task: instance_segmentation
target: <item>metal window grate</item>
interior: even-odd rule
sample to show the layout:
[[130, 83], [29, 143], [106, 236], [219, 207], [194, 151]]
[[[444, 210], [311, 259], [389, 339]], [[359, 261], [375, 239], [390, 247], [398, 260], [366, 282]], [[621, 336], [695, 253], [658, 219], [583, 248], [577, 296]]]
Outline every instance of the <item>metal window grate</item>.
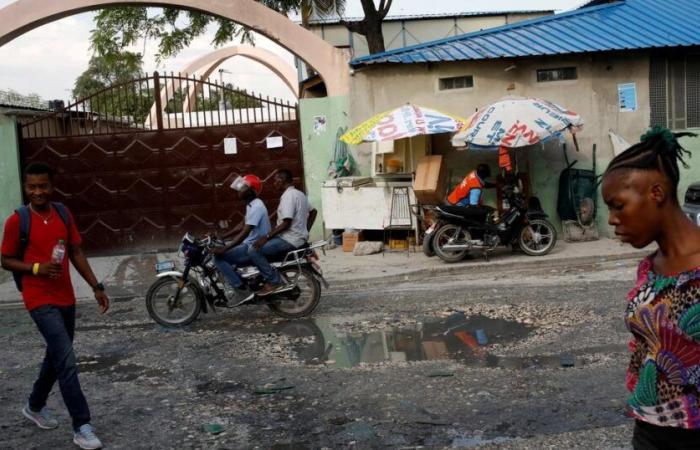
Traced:
[[439, 81], [439, 89], [442, 90], [465, 89], [474, 87], [474, 83], [473, 76], [462, 76], [458, 77], [440, 78]]
[[685, 58], [679, 58], [669, 61], [669, 77], [671, 81], [671, 104], [670, 113], [671, 115], [670, 128], [675, 129], [686, 129], [686, 84], [685, 73], [686, 67], [685, 62]]
[[578, 78], [577, 73], [577, 67], [566, 67], [564, 68], [542, 69], [537, 69], [537, 82], [547, 82], [569, 80], [575, 80]]
[[650, 66], [650, 88], [651, 126], [668, 126], [667, 107], [667, 69], [666, 58], [659, 56], [651, 57]]
[[687, 102], [687, 127], [700, 127], [700, 55], [691, 55], [687, 57], [686, 76]]

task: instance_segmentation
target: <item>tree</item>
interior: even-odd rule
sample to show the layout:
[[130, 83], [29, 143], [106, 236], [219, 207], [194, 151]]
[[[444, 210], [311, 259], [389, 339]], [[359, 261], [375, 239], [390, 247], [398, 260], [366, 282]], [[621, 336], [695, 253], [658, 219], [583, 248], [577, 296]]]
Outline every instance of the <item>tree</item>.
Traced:
[[[242, 42], [255, 43], [250, 30], [227, 19], [213, 16], [204, 13], [171, 8], [156, 9], [144, 7], [125, 6], [101, 10], [95, 17], [95, 27], [91, 35], [92, 48], [101, 56], [117, 55], [129, 47], [143, 43], [144, 47], [150, 39], [158, 42], [157, 60], [161, 61], [175, 55], [185, 48], [197, 37], [203, 35], [211, 23], [217, 27], [212, 44], [217, 47], [238, 38]], [[294, 12], [301, 14], [302, 26], [309, 28], [312, 17], [327, 17], [334, 14], [342, 17], [347, 0], [255, 0], [260, 3], [284, 15]], [[360, 22], [343, 22], [345, 26], [355, 32], [366, 36], [372, 52], [385, 50], [381, 25], [391, 6], [393, 0], [380, 0], [379, 8], [375, 6], [373, 0], [361, 0], [366, 17]]]
[[87, 69], [76, 80], [72, 93], [76, 99], [85, 99], [84, 105], [87, 111], [115, 118], [126, 118], [140, 124], [146, 116], [154, 100], [154, 95], [147, 82], [136, 81], [143, 77], [142, 66], [142, 54], [120, 51], [115, 54], [100, 55], [96, 54], [91, 58]]
[[341, 21], [349, 31], [365, 36], [370, 54], [379, 53], [385, 51], [385, 47], [382, 26], [383, 21], [386, 17], [391, 7], [393, 0], [380, 0], [379, 5], [375, 5], [374, 0], [360, 0], [364, 14], [364, 19], [360, 21], [356, 22]]

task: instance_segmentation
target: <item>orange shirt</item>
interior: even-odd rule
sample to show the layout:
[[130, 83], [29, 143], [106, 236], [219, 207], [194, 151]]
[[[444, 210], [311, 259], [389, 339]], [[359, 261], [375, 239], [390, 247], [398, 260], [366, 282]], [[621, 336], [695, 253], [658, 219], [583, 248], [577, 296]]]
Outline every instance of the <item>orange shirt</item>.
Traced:
[[[483, 189], [483, 184], [476, 172], [477, 171], [473, 171], [468, 174], [458, 186], [449, 194], [448, 198], [448, 202], [453, 205], [455, 205], [464, 198], [469, 196], [471, 189]], [[479, 205], [482, 201], [480, 198]]]

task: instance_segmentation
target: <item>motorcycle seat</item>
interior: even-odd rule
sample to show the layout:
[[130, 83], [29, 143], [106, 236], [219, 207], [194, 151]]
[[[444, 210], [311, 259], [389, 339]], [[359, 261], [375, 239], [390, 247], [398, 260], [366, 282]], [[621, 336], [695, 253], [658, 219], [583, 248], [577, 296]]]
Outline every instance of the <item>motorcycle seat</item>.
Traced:
[[464, 207], [449, 205], [441, 205], [437, 209], [449, 215], [457, 216], [467, 220], [472, 220], [481, 222], [485, 222], [488, 214], [494, 210], [487, 206], [472, 206]]
[[[282, 263], [285, 259], [289, 253], [279, 253], [281, 254], [274, 255], [270, 257], [267, 257], [268, 262], [271, 263]], [[305, 244], [298, 248], [293, 251], [309, 248], [310, 244], [309, 243], [305, 243]], [[293, 260], [292, 256], [291, 258], [290, 256], [289, 261]]]

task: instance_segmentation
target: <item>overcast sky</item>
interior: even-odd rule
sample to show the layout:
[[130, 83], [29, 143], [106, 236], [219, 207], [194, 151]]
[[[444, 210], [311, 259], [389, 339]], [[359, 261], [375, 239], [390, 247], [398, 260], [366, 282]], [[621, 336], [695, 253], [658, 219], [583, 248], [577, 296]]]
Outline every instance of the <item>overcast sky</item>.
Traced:
[[[54, 22], [29, 32], [0, 48], [0, 89], [13, 89], [23, 94], [36, 93], [47, 99], [68, 99], [75, 80], [86, 68], [91, 54], [89, 47], [89, 34], [93, 27], [92, 13], [84, 13]], [[585, 0], [430, 0], [395, 0], [389, 15], [404, 15], [454, 13], [472, 11], [536, 10], [549, 9], [566, 10], [582, 4]], [[292, 100], [292, 95], [282, 82], [271, 72], [261, 65], [246, 59], [235, 58], [222, 65], [232, 74], [224, 74], [225, 81], [267, 95]], [[178, 71], [191, 61], [212, 50], [211, 42], [212, 38], [210, 33], [194, 41], [190, 47], [174, 57], [158, 65], [155, 61], [153, 47], [146, 51], [144, 69], [149, 72], [156, 70]], [[265, 38], [259, 37], [256, 45], [272, 50], [293, 64], [293, 57], [283, 49]], [[349, 17], [363, 16], [358, 0], [350, 0], [345, 15]], [[0, 0], [0, 8], [8, 4], [13, 0]]]

